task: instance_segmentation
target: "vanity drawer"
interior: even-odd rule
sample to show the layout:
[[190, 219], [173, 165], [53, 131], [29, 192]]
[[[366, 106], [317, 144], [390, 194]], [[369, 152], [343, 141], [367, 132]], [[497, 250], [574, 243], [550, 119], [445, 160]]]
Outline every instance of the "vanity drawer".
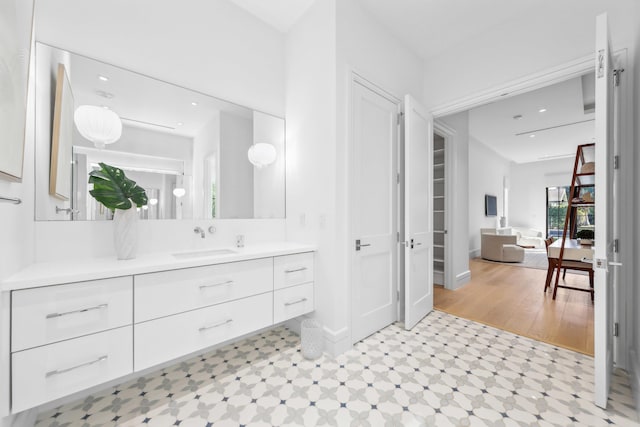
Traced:
[[135, 276], [135, 323], [140, 322], [237, 299], [266, 292], [273, 291], [273, 258], [260, 259], [185, 269], [138, 275]]
[[307, 283], [275, 291], [274, 294], [274, 324], [314, 311], [314, 283]]
[[274, 288], [279, 289], [314, 281], [314, 252], [305, 253], [274, 257]]
[[12, 354], [12, 412], [15, 413], [128, 374], [132, 372], [132, 341], [132, 326], [128, 326], [19, 352]]
[[144, 369], [214, 345], [257, 330], [272, 325], [272, 304], [273, 292], [262, 294], [214, 306], [165, 317], [135, 325], [135, 358], [134, 365], [136, 370]]
[[122, 277], [14, 291], [11, 296], [12, 334], [12, 352], [60, 341], [131, 324], [133, 299], [132, 288], [132, 276]]

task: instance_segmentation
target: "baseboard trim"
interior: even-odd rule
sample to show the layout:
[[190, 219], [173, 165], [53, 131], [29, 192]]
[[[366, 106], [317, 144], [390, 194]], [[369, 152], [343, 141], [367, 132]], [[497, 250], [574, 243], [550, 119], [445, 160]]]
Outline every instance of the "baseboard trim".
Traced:
[[473, 259], [479, 257], [480, 257], [481, 251], [481, 250], [479, 247], [478, 249], [474, 249], [469, 251], [469, 259]]
[[635, 403], [636, 413], [639, 420], [640, 420], [640, 363], [638, 360], [639, 355], [633, 348], [629, 352], [630, 369], [628, 373], [629, 373], [629, 379], [632, 391], [632, 397]]
[[452, 289], [457, 289], [461, 287], [470, 281], [471, 277], [471, 273], [468, 269], [467, 271], [461, 273], [457, 275], [456, 275], [455, 279], [454, 288]]
[[350, 341], [350, 336], [348, 327], [343, 327], [336, 331], [332, 330], [326, 326], [322, 328], [324, 329], [325, 346], [325, 350], [334, 357], [335, 357], [347, 351], [352, 348], [352, 344]]

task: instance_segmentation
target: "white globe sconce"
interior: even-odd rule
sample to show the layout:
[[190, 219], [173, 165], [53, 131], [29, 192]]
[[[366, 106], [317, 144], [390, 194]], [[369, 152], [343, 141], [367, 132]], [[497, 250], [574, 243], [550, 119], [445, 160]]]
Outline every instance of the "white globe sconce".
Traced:
[[276, 159], [277, 155], [275, 147], [273, 145], [266, 143], [256, 143], [249, 148], [247, 155], [250, 162], [256, 167], [261, 168], [269, 165], [273, 163]]

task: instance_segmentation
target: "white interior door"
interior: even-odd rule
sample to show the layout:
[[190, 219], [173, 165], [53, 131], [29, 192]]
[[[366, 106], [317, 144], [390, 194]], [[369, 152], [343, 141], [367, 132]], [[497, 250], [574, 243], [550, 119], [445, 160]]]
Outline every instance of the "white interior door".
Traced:
[[607, 14], [597, 16], [596, 27], [596, 66], [595, 157], [596, 168], [595, 179], [595, 221], [594, 268], [595, 308], [594, 325], [595, 375], [595, 402], [598, 406], [606, 408], [613, 364], [613, 293], [615, 274], [609, 270], [609, 262], [614, 261], [613, 244], [614, 208], [619, 201], [615, 196], [616, 180], [613, 166], [614, 136], [619, 134], [616, 130], [615, 110], [614, 65], [610, 46], [607, 19]]
[[353, 141], [351, 203], [352, 211], [353, 265], [352, 300], [352, 341], [356, 342], [390, 324], [396, 320], [397, 293], [397, 192], [397, 163], [399, 103], [356, 80], [353, 84]]
[[405, 253], [404, 261], [405, 273], [405, 314], [404, 323], [406, 329], [410, 329], [433, 309], [433, 167], [433, 120], [428, 111], [409, 95], [405, 95], [404, 173], [405, 181], [404, 229]]

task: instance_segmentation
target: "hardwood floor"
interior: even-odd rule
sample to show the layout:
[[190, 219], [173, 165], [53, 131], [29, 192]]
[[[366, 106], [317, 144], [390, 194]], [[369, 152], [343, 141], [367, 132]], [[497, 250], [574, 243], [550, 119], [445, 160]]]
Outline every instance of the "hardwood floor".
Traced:
[[[470, 260], [471, 281], [460, 289], [453, 291], [445, 289], [441, 286], [435, 286], [434, 297], [434, 308], [460, 317], [472, 320], [544, 342], [593, 356], [594, 348], [593, 326], [594, 310], [589, 293], [563, 289], [559, 289], [556, 300], [552, 300], [552, 291], [543, 292], [546, 275], [546, 270], [534, 269]], [[588, 276], [567, 272], [565, 283], [575, 286], [589, 288]]]

